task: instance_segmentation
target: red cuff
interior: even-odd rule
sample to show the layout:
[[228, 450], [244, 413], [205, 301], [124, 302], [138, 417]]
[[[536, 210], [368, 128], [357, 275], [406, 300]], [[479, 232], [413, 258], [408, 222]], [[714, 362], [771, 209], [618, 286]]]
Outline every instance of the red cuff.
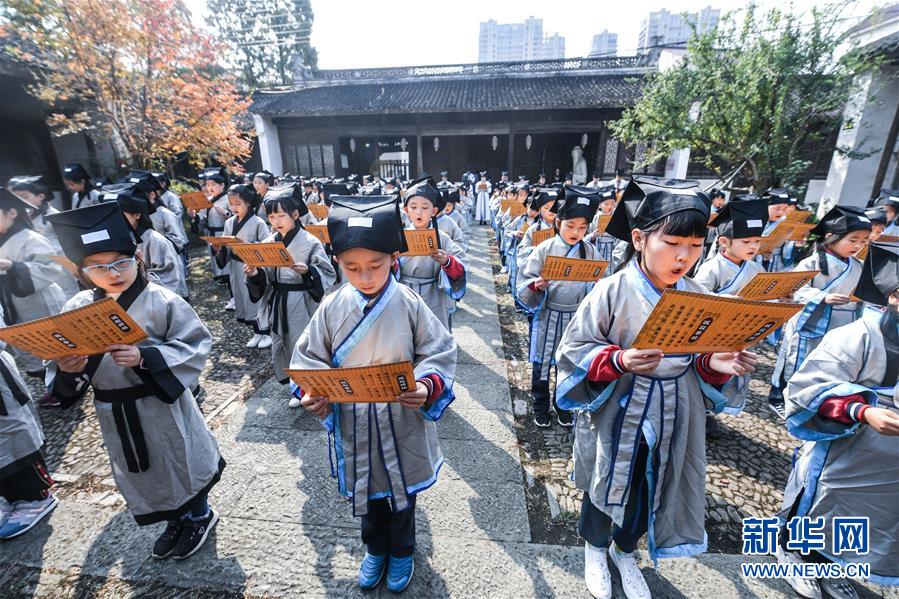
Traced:
[[[819, 407], [818, 414], [827, 419], [846, 424], [852, 424], [856, 422], [865, 422], [863, 415], [866, 410], [870, 407], [865, 402], [863, 396], [857, 394], [843, 397], [832, 397], [823, 401]], [[863, 404], [856, 408], [852, 404]], [[852, 418], [854, 412], [855, 419]]]
[[395, 274], [399, 271], [400, 266], [398, 260], [397, 260], [392, 264], [391, 269], [392, 273]]
[[697, 364], [697, 370], [699, 375], [705, 382], [714, 386], [719, 386], [723, 385], [729, 381], [732, 375], [727, 374], [723, 374], [716, 372], [710, 368], [709, 363], [712, 354], [700, 354]]
[[460, 262], [453, 256], [448, 256], [448, 263], [442, 267], [449, 279], [454, 281], [464, 276], [465, 272], [464, 268]]
[[445, 388], [444, 382], [441, 377], [435, 374], [430, 374], [418, 380], [424, 383], [430, 390], [428, 398], [425, 403], [425, 407], [429, 406], [441, 396]]
[[621, 348], [615, 345], [610, 345], [603, 348], [595, 357], [591, 363], [587, 373], [587, 377], [590, 382], [603, 383], [613, 382], [627, 372], [619, 361]]

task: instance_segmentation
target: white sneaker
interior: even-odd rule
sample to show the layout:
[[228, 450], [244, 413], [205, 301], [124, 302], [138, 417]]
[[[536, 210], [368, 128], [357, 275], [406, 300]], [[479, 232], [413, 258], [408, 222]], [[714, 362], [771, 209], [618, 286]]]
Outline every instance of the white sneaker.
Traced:
[[607, 561], [608, 549], [595, 547], [585, 541], [585, 562], [584, 577], [588, 590], [595, 599], [610, 599], [612, 596], [612, 583]]
[[225, 310], [228, 311], [234, 311], [236, 308], [235, 301], [233, 297], [229, 299], [230, 300], [226, 303]]
[[[788, 576], [784, 579], [797, 594], [808, 599], [821, 599], [822, 596], [821, 587], [816, 579]], [[800, 564], [804, 563], [796, 553], [785, 551], [778, 543], [775, 553], [775, 557], [778, 563], [783, 564]]]
[[858, 599], [859, 596], [856, 590], [849, 580], [845, 578], [819, 578], [818, 581], [822, 594], [837, 599]]
[[509, 272], [509, 270], [508, 266], [502, 266], [500, 273], [505, 274]]
[[272, 339], [270, 335], [259, 335], [260, 339], [257, 346], [258, 348], [263, 349], [271, 347], [272, 343]]
[[246, 345], [247, 348], [258, 348], [262, 335], [254, 334], [251, 338]]
[[621, 578], [622, 584], [625, 594], [628, 599], [651, 599], [651, 594], [647, 584], [633, 554], [620, 553], [614, 542], [608, 552], [612, 561], [619, 571]]
[[288, 404], [290, 408], [296, 408], [300, 407], [301, 404], [300, 399], [295, 396], [291, 396], [291, 397]]

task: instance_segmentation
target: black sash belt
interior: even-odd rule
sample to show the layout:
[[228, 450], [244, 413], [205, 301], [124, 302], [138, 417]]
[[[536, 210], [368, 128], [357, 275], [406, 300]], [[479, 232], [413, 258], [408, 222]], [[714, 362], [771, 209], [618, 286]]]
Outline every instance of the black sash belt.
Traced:
[[222, 232], [224, 231], [224, 227], [218, 227], [206, 226], [207, 230], [211, 232]]
[[138, 385], [130, 388], [107, 390], [94, 389], [95, 399], [99, 402], [112, 404], [112, 411], [117, 431], [120, 438], [123, 453], [129, 472], [142, 472], [149, 469], [149, 458], [144, 434], [140, 421], [136, 405], [138, 399], [152, 396], [153, 392], [148, 385]]
[[[271, 297], [272, 315], [272, 330], [278, 331], [283, 337], [287, 337], [289, 329], [289, 321], [287, 311], [287, 301], [290, 292], [307, 291], [309, 286], [305, 283], [295, 283], [291, 284], [276, 282], [272, 282], [273, 292]], [[279, 323], [283, 323], [283, 332], [279, 327]]]

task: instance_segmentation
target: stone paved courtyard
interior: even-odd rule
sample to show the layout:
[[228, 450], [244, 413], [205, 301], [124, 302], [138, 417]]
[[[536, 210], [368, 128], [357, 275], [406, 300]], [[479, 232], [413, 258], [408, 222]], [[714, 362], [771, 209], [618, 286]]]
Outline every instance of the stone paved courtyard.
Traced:
[[[205, 258], [198, 253], [192, 261], [191, 287], [197, 310], [215, 335], [213, 354], [203, 380], [203, 408], [229, 466], [210, 499], [223, 518], [205, 547], [186, 562], [155, 561], [148, 554], [160, 526], [137, 528], [113, 485], [89, 400], [68, 411], [41, 411], [48, 438], [48, 460], [59, 483], [60, 505], [49, 519], [21, 538], [0, 544], [0, 597], [201, 597], [361, 596], [354, 581], [363, 549], [349, 505], [340, 499], [329, 473], [326, 436], [316, 418], [287, 408], [285, 391], [271, 378], [267, 350], [245, 350], [248, 332], [223, 310], [227, 294], [207, 281]], [[471, 244], [469, 290], [453, 323], [460, 350], [455, 403], [438, 426], [446, 462], [438, 484], [423, 494], [419, 503], [415, 578], [407, 597], [589, 597], [582, 580], [582, 548], [575, 529], [581, 494], [568, 481], [571, 439], [565, 428], [535, 429], [528, 414], [529, 369], [526, 363], [526, 320], [514, 312], [486, 229], [475, 227]], [[664, 560], [657, 572], [643, 556], [642, 563], [654, 597], [791, 597], [791, 591], [782, 581], [741, 579], [739, 563], [739, 520], [744, 515], [770, 514], [778, 507], [795, 443], [764, 410], [766, 367], [753, 380], [753, 393], [744, 415], [718, 417], [709, 433], [708, 512], [710, 552], [696, 559]], [[861, 588], [862, 597], [899, 597], [895, 590]], [[388, 596], [384, 588], [364, 595]]]

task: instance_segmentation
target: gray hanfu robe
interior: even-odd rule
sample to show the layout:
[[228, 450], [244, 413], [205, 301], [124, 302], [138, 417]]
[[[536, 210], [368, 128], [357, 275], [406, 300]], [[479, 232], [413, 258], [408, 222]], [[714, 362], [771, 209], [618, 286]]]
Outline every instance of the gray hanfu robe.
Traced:
[[[75, 374], [59, 371], [54, 361], [47, 369], [47, 389], [67, 407], [75, 403], [92, 387], [97, 416], [117, 487], [139, 525], [179, 519], [198, 495], [207, 493], [218, 480], [225, 465], [214, 437], [197, 405], [194, 393], [211, 347], [211, 335], [189, 304], [176, 294], [162, 286], [139, 279], [116, 300], [148, 334], [148, 339], [139, 344], [143, 365], [133, 369], [117, 366], [108, 354], [91, 355], [84, 373]], [[72, 310], [102, 298], [102, 292], [89, 290], [80, 293], [66, 303], [63, 310]]]
[[[251, 326], [255, 334], [269, 334], [269, 324], [267, 320], [259, 321], [260, 312], [258, 304], [252, 301], [246, 285], [246, 278], [243, 272], [244, 262], [237, 256], [230, 252], [227, 247], [222, 247], [217, 254], [218, 265], [224, 265], [230, 276], [232, 291], [235, 302], [235, 316], [237, 321]], [[230, 217], [225, 224], [223, 236], [234, 236], [248, 243], [255, 243], [260, 242], [270, 236], [270, 230], [268, 224], [254, 214], [248, 214], [247, 218], [239, 224], [236, 216]], [[262, 314], [264, 318], [269, 314], [265, 310]]]
[[470, 226], [468, 220], [464, 214], [459, 210], [461, 210], [458, 206], [450, 213], [444, 213], [446, 218], [452, 219], [458, 226], [462, 232], [465, 242], [465, 249], [467, 254], [470, 237]]
[[[508, 248], [506, 252], [506, 265], [508, 269], [508, 286], [513, 297], [517, 302], [517, 280], [520, 269], [518, 250], [524, 239], [526, 231], [529, 227], [535, 223], [537, 219], [529, 217], [526, 213], [515, 218], [506, 229], [506, 236], [508, 239]], [[522, 235], [520, 238], [514, 233], [522, 231]]]
[[148, 275], [156, 282], [183, 297], [187, 297], [189, 293], [181, 260], [171, 242], [161, 234], [153, 229], [140, 228], [136, 233], [139, 240], [138, 247], [141, 253], [141, 259], [146, 267]]
[[367, 298], [347, 283], [326, 297], [301, 336], [293, 353], [291, 368], [310, 369], [357, 367], [406, 361], [412, 362], [416, 380], [435, 375], [443, 382], [443, 393], [430, 404], [417, 410], [405, 408], [396, 403], [331, 404], [331, 411], [323, 423], [328, 431], [335, 459], [330, 462], [342, 496], [353, 498], [354, 515], [366, 515], [368, 500], [390, 497], [395, 512], [409, 508], [408, 498], [434, 485], [444, 460], [438, 441], [436, 422], [455, 398], [453, 391], [457, 349], [455, 341], [421, 297], [389, 277], [385, 289], [374, 299]]
[[[49, 240], [38, 233], [21, 225], [16, 224], [5, 234], [0, 236], [0, 259], [11, 260], [12, 268], [0, 273], [0, 302], [8, 325], [18, 324], [57, 314], [65, 301], [64, 293], [58, 282], [69, 276], [63, 266], [49, 259], [49, 255], [58, 255], [58, 251]], [[43, 368], [42, 361], [35, 356], [14, 348], [13, 354], [24, 371], [37, 371]]]
[[298, 226], [283, 237], [278, 232], [263, 241], [270, 242], [280, 241], [284, 243], [294, 261], [306, 264], [310, 270], [302, 276], [290, 268], [260, 268], [256, 277], [247, 278], [247, 288], [250, 299], [267, 306], [271, 321], [272, 353], [275, 378], [284, 385], [289, 379], [285, 371], [289, 366], [296, 343], [322, 300], [335, 284], [336, 272], [319, 239]]
[[[782, 389], [781, 382], [787, 382], [808, 355], [820, 342], [826, 332], [854, 321], [858, 313], [858, 303], [852, 302], [842, 305], [829, 305], [824, 302], [826, 295], [835, 293], [849, 295], [854, 292], [862, 273], [862, 263], [853, 256], [844, 260], [826, 252], [829, 274], [820, 273], [794, 294], [794, 300], [805, 305], [804, 309], [788, 321], [783, 328], [783, 332], [771, 384]], [[816, 252], [796, 265], [795, 271], [821, 270], [820, 253]]]
[[[822, 402], [829, 398], [860, 394], [865, 402], [899, 415], [899, 395], [896, 384], [896, 370], [899, 366], [899, 334], [896, 329], [896, 321], [883, 312], [869, 308], [861, 319], [827, 333], [790, 380], [785, 392], [787, 427], [791, 434], [804, 442], [796, 458], [785, 490], [783, 508], [779, 516], [784, 522], [795, 507], [793, 515], [825, 519], [824, 534], [826, 550], [820, 552], [832, 561], [840, 563], [868, 563], [871, 569], [870, 581], [882, 585], [899, 586], [899, 437], [882, 435], [868, 425], [856, 423], [846, 424], [822, 417], [818, 412]], [[870, 552], [862, 555], [852, 552], [833, 553], [833, 521], [835, 517], [866, 517], [869, 521]]]
[[[224, 217], [215, 210], [215, 206], [228, 212], [229, 208], [227, 194], [223, 192], [220, 196], [211, 199], [214, 207], [202, 211], [205, 228], [207, 236], [222, 236], [226, 220], [231, 216], [229, 211]], [[219, 280], [227, 279], [229, 275], [229, 270], [226, 265], [222, 266], [217, 262], [213, 248], [209, 245], [210, 266], [212, 273], [214, 279]]]
[[[183, 206], [179, 196], [171, 190], [166, 190], [160, 197], [160, 202], [174, 214], [179, 222], [182, 222], [183, 214]], [[182, 224], [182, 231], [183, 229], [183, 222]]]
[[[417, 292], [424, 300], [447, 330], [451, 332], [451, 315], [455, 308], [455, 301], [462, 299], [466, 290], [466, 274], [452, 281], [442, 267], [429, 256], [399, 256], [399, 268], [396, 272], [396, 277], [399, 282]], [[465, 271], [467, 271], [466, 259], [462, 248], [451, 239], [447, 233], [438, 230], [439, 246], [460, 263]]]
[[[786, 241], [775, 249], [768, 258], [761, 255], [756, 256], [755, 261], [763, 266], [767, 272], [782, 272], [790, 269], [794, 262], [794, 256], [796, 243], [792, 241]], [[763, 236], [769, 235], [774, 229], [780, 221], [769, 221], [763, 231]]]
[[188, 244], [188, 240], [182, 224], [179, 218], [170, 210], [165, 206], [161, 205], [157, 205], [155, 210], [149, 216], [155, 230], [160, 233], [165, 237], [174, 245], [177, 252], [181, 252]]
[[463, 250], [463, 255], [467, 254], [469, 245], [468, 240], [458, 223], [448, 215], [442, 213], [436, 217], [437, 223], [437, 228], [441, 231], [448, 234], [454, 243], [458, 245]]
[[[597, 259], [607, 261], [611, 263], [614, 249], [619, 240], [605, 232], [592, 238], [592, 242], [597, 251]], [[602, 214], [599, 210], [593, 220], [590, 229], [591, 233], [597, 230]], [[603, 276], [609, 276], [612, 272], [612, 268], [607, 268]]]
[[91, 189], [85, 194], [73, 193], [71, 200], [72, 209], [76, 209], [94, 205], [101, 203], [101, 195], [98, 189]]
[[533, 315], [530, 329], [529, 362], [541, 365], [540, 381], [548, 381], [550, 368], [556, 364], [555, 353], [565, 330], [581, 302], [594, 286], [594, 282], [551, 281], [545, 290], [531, 290], [530, 285], [540, 278], [547, 256], [556, 256], [591, 260], [595, 259], [595, 249], [591, 244], [584, 240], [570, 246], [558, 234], [535, 247], [521, 268], [517, 282], [517, 296], [520, 304]]
[[[34, 464], [44, 444], [44, 437], [38, 414], [27, 387], [19, 372], [11, 355], [5, 351], [5, 343], [0, 340], [0, 480]], [[0, 306], [0, 327], [3, 327], [3, 312]]]
[[[759, 273], [765, 272], [763, 266], [753, 261], [744, 260], [741, 265], [737, 265], [720, 253], [716, 253], [713, 257], [702, 263], [693, 279], [716, 295], [729, 296], [738, 296], [740, 291]], [[749, 390], [750, 374], [739, 377], [734, 377], [724, 386], [723, 391], [728, 399], [728, 404], [724, 412], [730, 414], [739, 414], [745, 405]]]
[[[622, 270], [599, 281], [583, 302], [569, 324], [556, 355], [558, 366], [557, 404], [564, 409], [579, 411], [575, 426], [573, 479], [577, 487], [587, 492], [593, 505], [622, 527], [632, 476], [645, 475], [648, 486], [649, 508], [647, 541], [651, 559], [694, 556], [707, 550], [707, 536], [704, 529], [705, 501], [705, 410], [720, 412], [728, 402], [720, 389], [705, 382], [699, 373], [696, 354], [666, 355], [655, 370], [647, 375], [625, 374], [612, 383], [591, 383], [586, 375], [597, 354], [610, 345], [629, 349], [661, 296], [633, 260]], [[642, 436], [650, 451], [646, 472], [632, 472], [632, 465]], [[674, 289], [707, 294], [705, 288], [684, 276]]]

